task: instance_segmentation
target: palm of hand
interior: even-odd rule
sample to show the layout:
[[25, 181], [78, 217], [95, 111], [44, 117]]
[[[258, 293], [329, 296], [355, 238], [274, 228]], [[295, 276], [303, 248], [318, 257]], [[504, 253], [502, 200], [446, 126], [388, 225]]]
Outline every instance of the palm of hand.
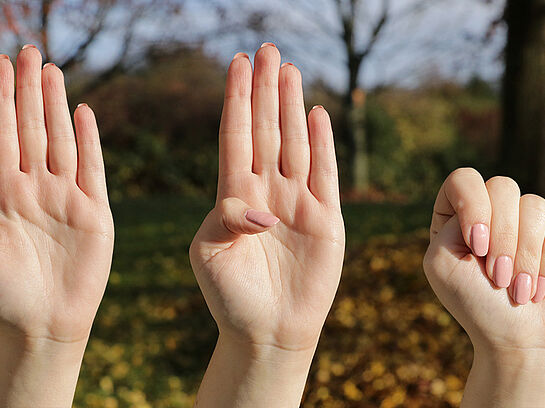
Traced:
[[87, 338], [107, 282], [113, 248], [113, 223], [108, 203], [97, 125], [92, 112], [86, 105], [78, 107], [74, 116], [77, 139], [77, 148], [67, 103], [62, 72], [51, 63], [41, 69], [41, 54], [35, 47], [24, 47], [17, 60], [17, 105], [12, 97], [14, 90], [13, 68], [8, 59], [0, 59], [0, 89], [3, 95], [11, 95], [0, 100], [0, 122], [2, 126], [0, 160], [0, 330], [32, 338], [44, 338], [60, 342], [78, 342]]
[[105, 287], [107, 276], [103, 271], [109, 270], [109, 254], [112, 249], [113, 225], [108, 207], [90, 199], [71, 180], [46, 173], [33, 177], [23, 173], [8, 175], [0, 183], [0, 240], [2, 247], [0, 251], [0, 310], [5, 321], [28, 335], [70, 341], [85, 337]]
[[[337, 209], [324, 206], [311, 194], [306, 185], [293, 180], [287, 180], [279, 175], [266, 177], [251, 174], [248, 180], [242, 183], [240, 191], [234, 191], [229, 196], [242, 198], [252, 208], [265, 209], [279, 217], [283, 221], [272, 229], [256, 235], [242, 235], [233, 243], [204, 262], [207, 276], [213, 277], [216, 294], [213, 299], [216, 313], [229, 315], [220, 317], [219, 321], [229, 321], [236, 332], [244, 332], [256, 342], [279, 344], [285, 347], [301, 347], [312, 344], [319, 333], [323, 319], [330, 307], [338, 284], [339, 274], [330, 271], [339, 271], [344, 251], [344, 234], [341, 214]], [[301, 333], [309, 333], [308, 338], [303, 338]], [[268, 338], [272, 332], [274, 338]]]
[[[244, 341], [292, 349], [310, 348], [315, 345], [338, 285], [344, 252], [344, 230], [338, 194], [337, 176], [332, 134], [328, 116], [322, 107], [310, 113], [307, 126], [299, 72], [292, 65], [285, 65], [278, 71], [280, 56], [275, 47], [265, 46], [256, 55], [253, 93], [251, 65], [247, 57], [236, 57], [229, 70], [220, 138], [220, 175], [216, 207], [209, 215], [194, 239], [190, 253], [195, 273], [210, 309], [220, 329]], [[281, 221], [271, 228], [250, 223], [243, 218], [248, 208], [273, 214]]]
[[492, 342], [495, 347], [513, 348], [515, 344], [519, 348], [545, 348], [545, 307], [544, 303], [529, 303], [523, 306], [518, 306], [513, 303], [506, 289], [494, 290], [485, 270], [485, 259], [474, 256], [464, 241], [459, 224], [458, 217], [452, 217], [446, 224], [429, 247], [424, 263], [427, 277], [440, 300], [465, 329], [474, 342], [485, 344]]

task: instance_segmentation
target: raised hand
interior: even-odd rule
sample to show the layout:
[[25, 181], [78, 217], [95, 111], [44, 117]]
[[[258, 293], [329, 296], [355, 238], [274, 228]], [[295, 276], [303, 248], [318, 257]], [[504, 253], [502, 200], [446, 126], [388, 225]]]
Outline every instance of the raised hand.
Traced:
[[474, 169], [459, 169], [450, 175], [439, 192], [434, 210], [431, 228], [431, 242], [424, 260], [424, 269], [430, 283], [440, 300], [466, 330], [472, 341], [475, 351], [474, 363], [464, 397], [463, 407], [542, 407], [545, 395], [541, 384], [545, 379], [542, 368], [545, 363], [545, 294], [545, 262], [543, 258], [543, 249], [545, 234], [545, 199], [531, 194], [521, 196], [517, 184], [509, 178], [495, 177], [485, 182]]
[[66, 97], [62, 71], [53, 64], [42, 65], [41, 53], [33, 46], [25, 46], [17, 58], [16, 103], [14, 97], [14, 71], [8, 56], [0, 55], [0, 367], [0, 405], [11, 407], [31, 406], [48, 407], [70, 406], [83, 353], [96, 312], [104, 292], [109, 273], [113, 247], [113, 224], [108, 202], [98, 131], [93, 112], [85, 105], [80, 105], [74, 113], [75, 138]]
[[[344, 251], [344, 229], [339, 200], [337, 172], [332, 131], [328, 113], [321, 107], [314, 107], [306, 119], [300, 72], [292, 64], [285, 64], [280, 67], [280, 54], [274, 45], [267, 43], [256, 53], [253, 79], [251, 62], [245, 54], [237, 54], [229, 67], [220, 135], [220, 170], [216, 206], [206, 218], [194, 239], [190, 252], [192, 266], [220, 333], [218, 345], [199, 394], [198, 403], [204, 406], [257, 406], [278, 407], [298, 406], [307, 373], [322, 327], [338, 286]], [[278, 367], [296, 367], [297, 375], [288, 374]]]

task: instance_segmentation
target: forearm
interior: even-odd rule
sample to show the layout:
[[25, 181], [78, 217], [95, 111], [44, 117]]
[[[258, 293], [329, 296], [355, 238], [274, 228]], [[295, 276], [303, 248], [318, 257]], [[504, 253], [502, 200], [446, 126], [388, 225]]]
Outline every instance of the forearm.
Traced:
[[71, 407], [86, 343], [87, 340], [75, 343], [60, 343], [46, 339], [29, 339], [3, 331], [0, 334], [0, 406], [8, 408], [24, 408], [28, 407], [53, 408]]
[[462, 408], [480, 407], [485, 408], [533, 408], [543, 407], [545, 403], [545, 354], [543, 350], [538, 350], [496, 349], [492, 351], [476, 348], [473, 365], [467, 382], [462, 403]]
[[229, 408], [254, 408], [258, 407], [281, 408], [299, 407], [315, 348], [298, 351], [285, 350], [270, 346], [252, 346], [227, 339], [220, 335], [214, 352], [198, 393], [195, 407], [202, 408], [222, 407]]

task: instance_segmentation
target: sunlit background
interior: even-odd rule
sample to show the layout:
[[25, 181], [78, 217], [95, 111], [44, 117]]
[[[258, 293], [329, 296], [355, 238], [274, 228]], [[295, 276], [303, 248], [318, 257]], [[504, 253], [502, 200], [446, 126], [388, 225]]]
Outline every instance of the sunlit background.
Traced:
[[449, 172], [460, 166], [476, 166], [486, 177], [499, 173], [514, 176], [525, 190], [545, 194], [545, 40], [545, 16], [541, 0], [404, 0], [8, 0], [0, 1], [0, 50], [14, 58], [23, 44], [33, 43], [43, 52], [45, 62], [55, 62], [65, 73], [72, 108], [84, 100], [97, 112], [118, 235], [110, 282], [89, 342], [75, 399], [75, 407], [103, 408], [190, 407], [218, 335], [192, 274], [186, 253], [195, 230], [213, 204], [217, 169], [217, 136], [226, 68], [235, 52], [246, 51], [251, 57], [263, 41], [275, 42], [285, 60], [297, 64], [303, 73], [308, 108], [319, 102], [331, 112], [335, 129], [348, 241], [344, 275], [309, 377], [302, 407], [458, 407], [472, 358], [471, 344], [451, 316], [442, 308], [427, 285], [421, 267], [434, 195]]

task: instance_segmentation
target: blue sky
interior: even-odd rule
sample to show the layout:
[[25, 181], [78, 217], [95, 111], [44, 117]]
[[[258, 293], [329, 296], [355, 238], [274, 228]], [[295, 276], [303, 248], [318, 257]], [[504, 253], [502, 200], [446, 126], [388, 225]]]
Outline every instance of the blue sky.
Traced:
[[[494, 81], [501, 73], [501, 64], [496, 58], [501, 50], [504, 39], [501, 34], [495, 37], [493, 43], [483, 45], [480, 40], [498, 11], [476, 6], [474, 0], [464, 0], [448, 1], [434, 0], [435, 5], [420, 14], [392, 20], [383, 33], [361, 74], [361, 81], [364, 86], [373, 86], [386, 83], [395, 83], [409, 86], [424, 82], [431, 77], [442, 77], [455, 78], [462, 81], [476, 73]], [[338, 40], [323, 38], [323, 43], [333, 50], [320, 74], [328, 79], [333, 85], [341, 86], [346, 82], [346, 75], [344, 64], [345, 57]], [[406, 8], [409, 1], [393, 2]], [[363, 23], [364, 31], [369, 31]]]
[[[360, 82], [365, 87], [387, 84], [414, 86], [440, 78], [452, 78], [463, 82], [476, 74], [493, 81], [497, 80], [502, 74], [501, 52], [505, 39], [504, 29], [500, 28], [488, 43], [482, 40], [492, 21], [501, 14], [503, 0], [487, 2], [483, 0], [430, 0], [428, 6], [419, 13], [405, 13], [417, 0], [391, 0], [394, 17], [386, 27], [381, 38], [362, 71]], [[321, 78], [335, 88], [342, 89], [346, 81], [345, 55], [338, 34], [340, 27], [333, 0], [278, 0], [274, 2], [263, 0], [216, 0], [216, 3], [225, 7], [230, 21], [238, 21], [242, 9], [257, 11], [266, 10], [273, 15], [264, 35], [256, 35], [237, 25], [218, 36], [208, 36], [204, 46], [208, 52], [221, 58], [227, 64], [236, 51], [244, 51], [252, 56], [263, 41], [275, 41], [283, 53], [284, 60], [292, 62], [299, 66], [307, 80]], [[140, 42], [159, 41], [166, 38], [186, 41], [196, 39], [217, 29], [221, 24], [210, 8], [208, 1], [186, 0], [186, 6], [179, 15], [163, 16], [154, 14], [153, 10], [139, 26], [135, 52]], [[88, 60], [89, 66], [95, 69], [108, 65], [118, 52], [124, 20], [123, 11], [111, 16], [111, 30], [104, 34], [92, 49]], [[55, 55], [64, 55], [78, 40], [78, 32], [57, 18], [54, 22], [52, 47]], [[380, 0], [361, 0], [365, 5], [358, 19], [358, 38], [364, 43], [370, 26], [369, 22], [375, 19], [379, 9]], [[300, 2], [310, 4], [309, 8], [301, 13]]]
[[[505, 32], [501, 26], [488, 42], [483, 41], [491, 22], [500, 16], [504, 3], [500, 0], [487, 3], [479, 0], [431, 0], [428, 7], [419, 13], [406, 13], [417, 0], [391, 0], [394, 17], [386, 28], [374, 51], [365, 65], [360, 78], [361, 84], [366, 87], [393, 83], [406, 86], [413, 86], [440, 78], [453, 78], [463, 82], [476, 74], [495, 82], [502, 74], [501, 52], [505, 41]], [[252, 55], [262, 41], [273, 41], [278, 43], [285, 59], [300, 65], [307, 77], [320, 77], [336, 88], [342, 88], [346, 81], [345, 55], [337, 34], [340, 28], [336, 11], [331, 0], [311, 0], [315, 7], [309, 12], [316, 13], [316, 19], [308, 13], [296, 13], [298, 1], [286, 1], [294, 5], [288, 13], [281, 9], [276, 23], [269, 29], [270, 34], [262, 37], [247, 35], [244, 41], [240, 41], [240, 35], [226, 35], [207, 44], [207, 49], [228, 61], [238, 47]], [[364, 42], [369, 29], [368, 21], [373, 20], [378, 12], [379, 1], [362, 1], [370, 6], [360, 15], [360, 29], [358, 37]], [[187, 10], [191, 20], [201, 22], [201, 29], [205, 29], [207, 24], [213, 24], [213, 19], [206, 15], [206, 10], [200, 1]], [[271, 2], [249, 1], [255, 9], [259, 9], [260, 3], [269, 4], [268, 8], [277, 12]], [[231, 2], [223, 0], [227, 7]]]

